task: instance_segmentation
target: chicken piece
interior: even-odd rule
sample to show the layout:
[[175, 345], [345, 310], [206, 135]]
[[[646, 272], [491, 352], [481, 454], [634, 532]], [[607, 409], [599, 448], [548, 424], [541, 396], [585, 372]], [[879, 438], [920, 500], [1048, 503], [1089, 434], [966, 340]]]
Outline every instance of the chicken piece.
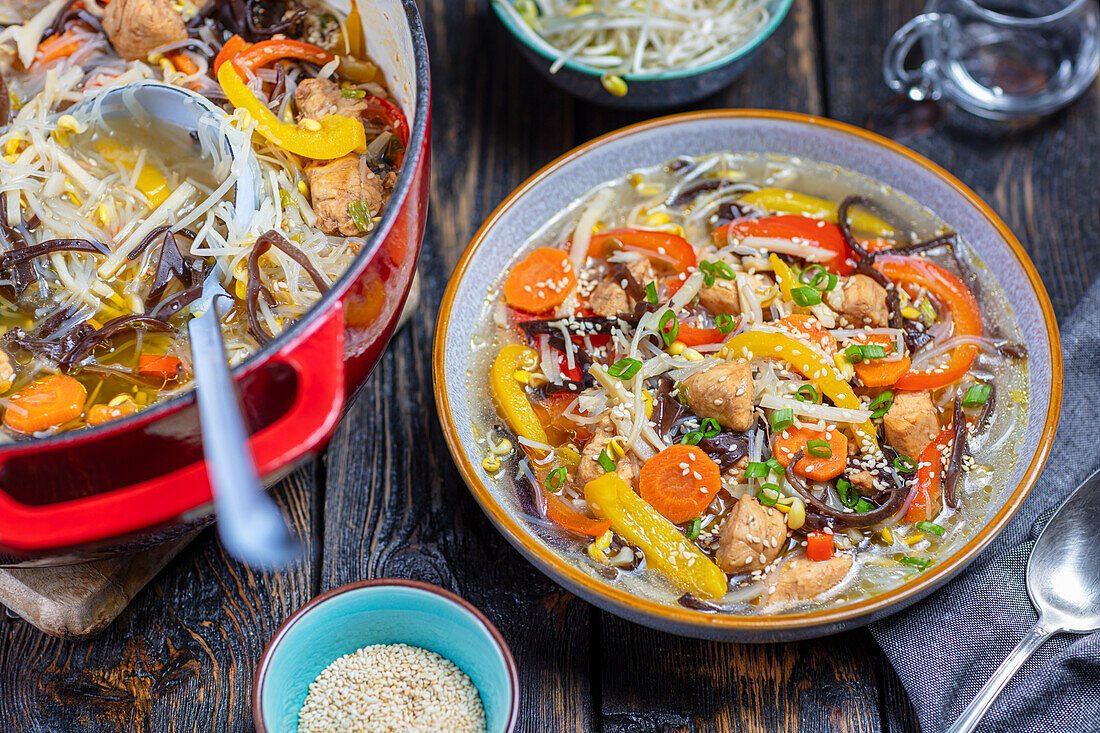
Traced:
[[848, 475], [847, 478], [853, 487], [862, 495], [870, 495], [875, 493], [878, 489], [875, 485], [875, 476], [871, 472], [863, 470]]
[[16, 376], [11, 357], [6, 351], [0, 350], [0, 394], [8, 391], [11, 387], [15, 380]]
[[764, 581], [770, 583], [766, 604], [769, 608], [788, 605], [808, 601], [834, 588], [844, 581], [853, 565], [853, 557], [847, 554], [838, 554], [827, 560], [821, 561], [814, 561], [802, 556], [792, 557], [783, 566], [778, 574]]
[[720, 568], [730, 574], [749, 572], [766, 567], [776, 559], [787, 542], [787, 527], [784, 515], [771, 507], [764, 507], [753, 497], [746, 495], [738, 500], [722, 524], [719, 535], [719, 544], [715, 558]]
[[744, 456], [722, 474], [723, 481], [734, 484], [744, 484], [746, 481], [746, 472], [749, 462], [748, 456]]
[[714, 285], [702, 288], [699, 293], [699, 304], [713, 314], [723, 314], [734, 316], [741, 314], [740, 297], [734, 280], [728, 280], [716, 279]]
[[[619, 280], [612, 273], [607, 276], [598, 284], [589, 297], [589, 305], [596, 314], [603, 317], [611, 318], [623, 313], [629, 313], [634, 304]], [[647, 283], [655, 280], [655, 273], [648, 259], [643, 257], [627, 264], [627, 269], [638, 284], [644, 288]]]
[[862, 274], [854, 274], [844, 287], [837, 310], [855, 326], [885, 327], [889, 321], [889, 312], [887, 306], [887, 291], [871, 278]]
[[300, 119], [320, 120], [328, 115], [333, 114], [354, 118], [358, 118], [368, 107], [362, 99], [344, 98], [340, 87], [335, 83], [326, 79], [312, 78], [301, 80], [295, 91], [295, 99]]
[[313, 208], [318, 217], [317, 227], [326, 233], [353, 236], [364, 233], [355, 222], [349, 210], [350, 204], [361, 203], [373, 217], [381, 210], [384, 198], [382, 182], [356, 153], [335, 160], [308, 165], [304, 170], [310, 189]]
[[753, 424], [753, 406], [754, 388], [749, 362], [742, 359], [721, 362], [705, 370], [693, 374], [682, 382], [682, 388], [694, 413], [701, 418], [712, 418], [721, 425], [735, 431], [745, 431]]
[[119, 55], [128, 60], [146, 59], [155, 49], [171, 43], [186, 40], [188, 36], [184, 20], [180, 12], [175, 9], [169, 0], [113, 0], [107, 7], [102, 20], [103, 29]]
[[[581, 486], [603, 475], [605, 471], [598, 461], [601, 452], [607, 449], [608, 455], [614, 459], [614, 455], [608, 445], [615, 435], [610, 418], [606, 418], [598, 424], [595, 434], [586, 444], [582, 452], [579, 466], [577, 472], [577, 478]], [[636, 474], [634, 465], [629, 456], [623, 456], [616, 461], [615, 473], [630, 485], [634, 485]]]
[[940, 429], [935, 407], [928, 392], [907, 392], [899, 391], [894, 393], [893, 402], [884, 419], [886, 441], [901, 454], [917, 460], [924, 449], [936, 436]]

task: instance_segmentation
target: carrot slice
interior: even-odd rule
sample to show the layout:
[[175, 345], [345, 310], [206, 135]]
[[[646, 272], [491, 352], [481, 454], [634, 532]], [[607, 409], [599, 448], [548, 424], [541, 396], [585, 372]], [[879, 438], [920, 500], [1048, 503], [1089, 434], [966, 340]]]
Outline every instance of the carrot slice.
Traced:
[[180, 52], [172, 52], [166, 55], [177, 71], [189, 75], [197, 74], [199, 70], [197, 65], [186, 53]]
[[38, 380], [11, 396], [3, 418], [5, 426], [14, 431], [27, 434], [40, 431], [63, 424], [80, 416], [86, 397], [86, 391], [83, 385], [72, 377], [64, 375], [51, 375]]
[[543, 313], [563, 303], [576, 286], [577, 281], [568, 257], [564, 251], [552, 248], [538, 248], [513, 267], [503, 288], [503, 293], [508, 304], [518, 309], [533, 313]]
[[808, 533], [806, 543], [806, 555], [808, 559], [819, 562], [828, 560], [832, 558], [834, 553], [834, 548], [833, 535], [828, 533], [815, 531]]
[[801, 314], [792, 314], [781, 319], [773, 324], [790, 335], [820, 348], [825, 355], [831, 357], [837, 353], [838, 349], [836, 340], [822, 325], [814, 316]]
[[663, 450], [644, 464], [640, 472], [639, 483], [639, 495], [658, 512], [673, 523], [681, 523], [699, 517], [721, 487], [721, 474], [718, 465], [696, 446], [677, 444]]
[[89, 426], [96, 426], [100, 425], [135, 414], [141, 410], [140, 406], [131, 401], [124, 401], [117, 405], [101, 404], [93, 405], [86, 413], [85, 420]]
[[[854, 364], [855, 373], [864, 385], [870, 387], [882, 387], [894, 385], [899, 379], [909, 371], [911, 364], [911, 358], [905, 354], [900, 360], [875, 359], [869, 359]], [[893, 339], [883, 334], [869, 334], [864, 336], [858, 336], [852, 341], [862, 344], [876, 344], [885, 346], [888, 355], [893, 353], [895, 344]]]
[[[785, 467], [789, 464], [794, 454], [800, 451], [805, 454], [805, 458], [801, 459], [795, 468], [795, 472], [801, 476], [817, 481], [827, 481], [841, 474], [847, 465], [847, 454], [848, 438], [838, 429], [830, 425], [825, 431], [804, 427], [791, 427], [774, 436], [772, 450], [774, 456]], [[816, 443], [809, 445], [810, 441], [824, 441], [827, 445]]]
[[138, 373], [143, 376], [151, 376], [169, 380], [177, 379], [182, 368], [182, 361], [176, 357], [160, 355], [144, 354], [139, 357]]
[[64, 57], [70, 56], [78, 50], [84, 42], [85, 37], [72, 31], [67, 31], [59, 35], [55, 33], [40, 44], [35, 54], [32, 66], [42, 65]]

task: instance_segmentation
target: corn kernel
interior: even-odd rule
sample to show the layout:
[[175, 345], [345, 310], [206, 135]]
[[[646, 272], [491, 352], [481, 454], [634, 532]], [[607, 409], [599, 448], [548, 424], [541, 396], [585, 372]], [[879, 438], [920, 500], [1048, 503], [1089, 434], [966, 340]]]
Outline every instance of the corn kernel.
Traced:
[[497, 456], [491, 453], [483, 460], [482, 466], [488, 473], [493, 474], [500, 470], [501, 465]]
[[683, 353], [686, 347], [686, 345], [682, 342], [677, 340], [672, 343], [666, 350], [667, 353], [673, 356], [677, 356]]
[[905, 543], [910, 546], [914, 545], [919, 542], [924, 538], [924, 532], [919, 532], [904, 538]]
[[686, 359], [692, 361], [696, 361], [704, 359], [703, 355], [695, 349], [686, 346], [682, 351], [680, 355]]
[[804, 502], [800, 498], [795, 498], [790, 507], [787, 517], [787, 524], [790, 529], [795, 530], [799, 529], [805, 524], [806, 514]]

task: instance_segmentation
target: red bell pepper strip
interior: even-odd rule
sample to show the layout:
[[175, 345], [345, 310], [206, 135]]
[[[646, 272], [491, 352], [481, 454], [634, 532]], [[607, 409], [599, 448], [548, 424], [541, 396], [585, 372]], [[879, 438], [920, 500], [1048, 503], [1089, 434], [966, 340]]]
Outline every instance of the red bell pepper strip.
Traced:
[[[953, 320], [953, 336], [980, 336], [983, 330], [981, 314], [976, 300], [967, 286], [955, 275], [925, 259], [890, 255], [876, 257], [875, 267], [895, 283], [912, 283], [923, 287], [948, 308]], [[977, 354], [977, 346], [963, 345], [954, 349], [947, 364], [943, 366], [924, 371], [909, 371], [896, 382], [896, 388], [902, 390], [925, 390], [936, 389], [957, 381], [967, 373]]]
[[401, 109], [391, 102], [380, 97], [374, 96], [368, 96], [362, 100], [367, 106], [367, 110], [362, 113], [366, 116], [380, 119], [397, 135], [403, 146], [407, 147], [410, 136], [410, 129], [407, 121]]
[[240, 35], [234, 35], [225, 43], [216, 56], [212, 68], [215, 76], [225, 62], [235, 57], [250, 46]]
[[721, 344], [728, 338], [728, 334], [724, 334], [717, 328], [704, 328], [698, 327], [688, 324], [681, 323], [678, 327], [677, 340], [690, 347], [713, 344]]
[[809, 245], [836, 253], [833, 258], [820, 263], [825, 268], [841, 276], [848, 276], [853, 271], [855, 255], [847, 245], [839, 226], [819, 219], [796, 215], [777, 215], [753, 219], [748, 219], [731, 222], [720, 227], [711, 234], [719, 247], [725, 246], [731, 231], [736, 238], [755, 237], [789, 240], [799, 240]]
[[587, 253], [589, 257], [604, 258], [614, 250], [608, 248], [616, 242], [625, 250], [641, 253], [653, 260], [665, 263], [681, 274], [686, 274], [698, 265], [695, 250], [687, 240], [675, 234], [659, 231], [623, 228], [596, 232], [592, 235]]
[[273, 39], [258, 42], [230, 58], [238, 68], [238, 72], [244, 69], [254, 72], [258, 69], [279, 59], [292, 58], [306, 61], [323, 66], [335, 60], [333, 55], [314, 45], [300, 41], [288, 39]]
[[161, 378], [167, 380], [174, 380], [179, 376], [183, 365], [178, 357], [147, 354], [143, 354], [139, 358], [138, 373], [143, 376], [149, 376]]
[[949, 425], [943, 429], [921, 453], [916, 478], [916, 495], [906, 511], [904, 521], [912, 523], [931, 520], [937, 513], [942, 494], [943, 456], [951, 440], [953, 433], [953, 426]]

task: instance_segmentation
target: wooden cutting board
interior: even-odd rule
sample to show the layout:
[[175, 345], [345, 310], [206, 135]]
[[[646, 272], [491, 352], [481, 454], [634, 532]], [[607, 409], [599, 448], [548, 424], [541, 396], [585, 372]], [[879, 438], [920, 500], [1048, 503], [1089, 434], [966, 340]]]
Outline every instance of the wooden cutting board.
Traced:
[[[103, 631], [125, 608], [138, 592], [194, 538], [194, 534], [140, 552], [84, 563], [52, 568], [0, 568], [0, 603], [45, 633], [68, 639], [87, 639]], [[402, 327], [415, 312], [420, 300], [420, 277], [416, 274], [397, 327]]]

